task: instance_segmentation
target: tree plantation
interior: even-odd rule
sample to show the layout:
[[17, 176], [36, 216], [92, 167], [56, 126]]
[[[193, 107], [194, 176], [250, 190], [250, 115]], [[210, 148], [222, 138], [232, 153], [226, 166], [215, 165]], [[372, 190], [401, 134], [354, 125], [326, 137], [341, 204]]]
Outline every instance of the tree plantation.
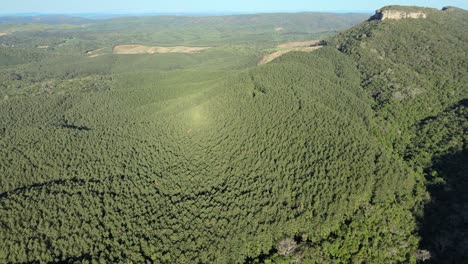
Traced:
[[[0, 263], [423, 263], [461, 263], [468, 258], [467, 204], [468, 58], [468, 12], [457, 8], [443, 10], [391, 6], [383, 9], [401, 12], [424, 12], [426, 19], [367, 19], [368, 15], [303, 13], [207, 17], [149, 17], [96, 20], [65, 18], [42, 23], [0, 21], [0, 44]], [[172, 47], [211, 47], [194, 53], [115, 54], [114, 46], [126, 44]], [[279, 50], [278, 43], [322, 39], [321, 48], [310, 52], [291, 51], [267, 64], [257, 66], [263, 55]]]

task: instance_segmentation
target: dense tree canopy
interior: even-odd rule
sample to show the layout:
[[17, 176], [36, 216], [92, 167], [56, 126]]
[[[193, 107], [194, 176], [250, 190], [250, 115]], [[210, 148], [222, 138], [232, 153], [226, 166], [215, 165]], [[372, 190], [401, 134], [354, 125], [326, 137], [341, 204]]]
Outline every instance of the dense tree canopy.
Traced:
[[[466, 256], [466, 230], [463, 225], [467, 210], [458, 210], [466, 205], [466, 154], [468, 78], [467, 37], [468, 16], [464, 10], [434, 11], [425, 20], [367, 21], [324, 42], [327, 46], [311, 53], [293, 52], [256, 68], [257, 48], [238, 46], [219, 47], [200, 54], [106, 55], [90, 58], [73, 51], [91, 47], [86, 31], [65, 50], [0, 47], [0, 238], [0, 262], [133, 263], [269, 263], [415, 263], [427, 249], [435, 261], [457, 261]], [[77, 28], [49, 32], [49, 46]], [[448, 215], [463, 233], [451, 234], [453, 226], [433, 227], [447, 221], [442, 215]], [[30, 35], [22, 33], [6, 40], [24, 44]], [[91, 30], [113, 31], [111, 21]]]

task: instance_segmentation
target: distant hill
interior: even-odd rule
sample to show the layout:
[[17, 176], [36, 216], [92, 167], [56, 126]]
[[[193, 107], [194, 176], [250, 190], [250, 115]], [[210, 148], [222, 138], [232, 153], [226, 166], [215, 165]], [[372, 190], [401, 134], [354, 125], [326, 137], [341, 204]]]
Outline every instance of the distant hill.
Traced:
[[29, 23], [48, 24], [52, 25], [65, 24], [80, 24], [89, 23], [90, 21], [89, 19], [78, 17], [69, 16], [61, 15], [33, 15], [31, 16], [28, 15], [24, 16], [0, 16], [0, 23]]
[[218, 16], [204, 16], [200, 17], [194, 16], [160, 16], [128, 17], [116, 18], [105, 21], [99, 21], [101, 25], [118, 29], [119, 27], [123, 27], [131, 25], [138, 25], [137, 30], [147, 30], [152, 27], [189, 28], [206, 27], [223, 28], [227, 29], [237, 27], [262, 29], [267, 27], [281, 29], [285, 32], [295, 33], [296, 32], [315, 32], [345, 29], [362, 21], [369, 16], [366, 14], [346, 14], [324, 13], [275, 13], [271, 14], [234, 15]]
[[179, 45], [192, 46], [210, 46], [247, 45], [251, 48], [275, 46], [283, 42], [313, 40], [336, 34], [340, 31], [347, 29], [365, 20], [369, 16], [365, 14], [300, 13], [280, 13], [276, 14], [227, 15], [219, 16], [154, 16], [116, 17], [108, 19], [85, 19], [77, 17], [55, 16], [0, 17], [0, 37], [3, 36], [2, 41], [5, 45], [18, 47], [45, 46], [52, 48], [62, 44], [74, 38], [79, 39], [83, 43], [79, 46], [89, 46], [89, 50], [120, 44], [138, 44], [150, 46], [175, 46]]
[[[290, 31], [292, 28], [304, 30], [306, 26], [311, 30], [316, 31], [331, 29], [326, 25], [334, 25], [333, 30], [340, 30], [358, 23], [367, 17], [367, 14], [353, 13], [344, 14], [328, 13], [314, 13], [306, 12], [304, 13], [287, 13], [232, 15], [188, 15], [180, 14], [176, 15], [160, 14], [132, 15], [124, 14], [120, 15], [102, 14], [52, 15], [28, 14], [0, 16], [0, 23], [20, 23], [65, 24], [79, 24], [96, 22], [113, 26], [139, 24], [159, 26], [183, 27], [200, 26], [210, 26], [215, 25], [223, 27], [236, 26], [250, 26], [255, 25], [255, 27], [270, 26], [288, 26]], [[94, 20], [108, 20], [104, 22]]]

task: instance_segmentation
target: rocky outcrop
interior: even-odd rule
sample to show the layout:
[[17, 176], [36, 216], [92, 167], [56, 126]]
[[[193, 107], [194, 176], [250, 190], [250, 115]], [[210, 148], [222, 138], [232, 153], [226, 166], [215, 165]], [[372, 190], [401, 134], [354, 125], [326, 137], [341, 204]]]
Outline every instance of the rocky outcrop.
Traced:
[[423, 19], [427, 17], [427, 14], [423, 12], [411, 12], [407, 11], [391, 10], [388, 9], [384, 10], [377, 10], [375, 15], [374, 15], [373, 19], [382, 20], [392, 19], [395, 20], [406, 19], [410, 18], [417, 19]]

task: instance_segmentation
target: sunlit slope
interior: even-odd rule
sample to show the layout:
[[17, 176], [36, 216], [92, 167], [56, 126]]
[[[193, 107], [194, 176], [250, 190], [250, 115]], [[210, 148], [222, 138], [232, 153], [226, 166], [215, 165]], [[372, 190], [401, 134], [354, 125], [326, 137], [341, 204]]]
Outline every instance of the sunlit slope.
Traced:
[[[418, 186], [415, 176], [405, 165], [381, 148], [371, 133], [372, 113], [367, 95], [361, 91], [359, 75], [351, 60], [334, 49], [324, 48], [313, 53], [291, 53], [268, 65], [236, 74], [185, 71], [145, 76], [135, 72], [116, 76], [110, 90], [12, 99], [1, 102], [1, 168], [2, 174], [0, 205], [1, 223], [0, 260], [14, 262], [91, 260], [178, 263], [201, 262], [240, 262], [270, 251], [282, 238], [298, 236], [312, 245], [307, 251], [307, 258], [345, 259], [361, 255], [377, 260], [407, 259], [418, 243], [413, 234], [415, 223], [409, 210], [414, 204]], [[360, 243], [373, 243], [361, 250]]]
[[[257, 51], [246, 47], [225, 47], [221, 48], [214, 48], [203, 53], [191, 54], [150, 54], [128, 55], [117, 55], [107, 54], [93, 58], [83, 55], [70, 54], [66, 55], [56, 54], [47, 54], [43, 51], [39, 52], [29, 49], [19, 49], [12, 53], [8, 50], [4, 50], [6, 59], [0, 61], [8, 64], [0, 68], [0, 98], [22, 96], [54, 94], [62, 93], [67, 94], [71, 92], [82, 91], [108, 90], [113, 88], [112, 83], [118, 82], [118, 78], [124, 80], [128, 74], [144, 83], [149, 79], [154, 78], [161, 79], [159, 73], [178, 72], [188, 70], [196, 75], [195, 71], [209, 71], [224, 72], [235, 71], [255, 66], [258, 60]], [[172, 86], [178, 86], [177, 80], [174, 76]], [[121, 73], [123, 77], [118, 77]]]

